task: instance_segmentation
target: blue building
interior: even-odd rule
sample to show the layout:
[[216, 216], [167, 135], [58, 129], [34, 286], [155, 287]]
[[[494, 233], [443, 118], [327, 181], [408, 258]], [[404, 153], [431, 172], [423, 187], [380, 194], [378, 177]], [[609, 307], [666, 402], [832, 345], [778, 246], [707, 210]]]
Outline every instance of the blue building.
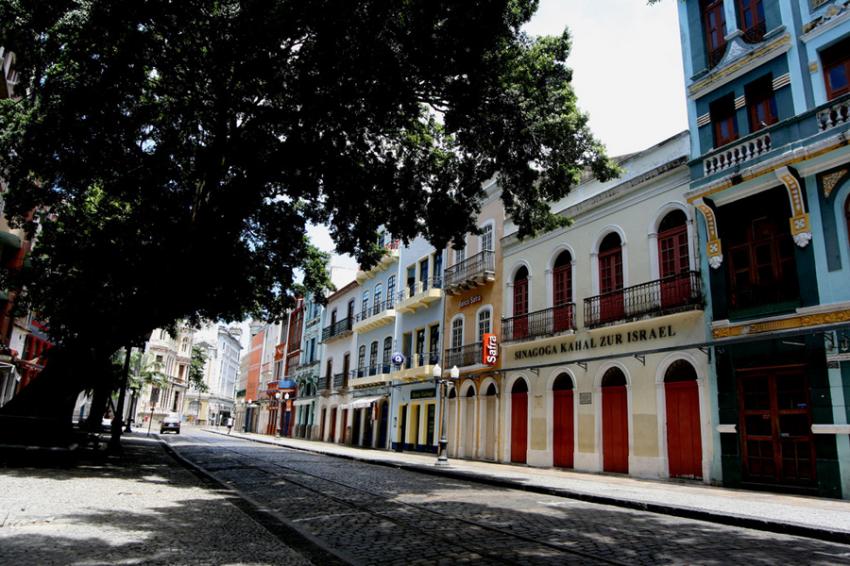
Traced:
[[850, 10], [843, 0], [687, 0], [679, 3], [691, 144], [689, 201], [700, 214], [699, 233], [705, 248], [700, 264], [707, 296], [707, 318], [713, 342], [714, 432], [717, 446], [711, 472], [729, 486], [756, 487], [840, 497], [850, 497], [850, 417], [845, 399], [850, 393], [850, 229], [850, 147], [846, 144], [850, 117]]

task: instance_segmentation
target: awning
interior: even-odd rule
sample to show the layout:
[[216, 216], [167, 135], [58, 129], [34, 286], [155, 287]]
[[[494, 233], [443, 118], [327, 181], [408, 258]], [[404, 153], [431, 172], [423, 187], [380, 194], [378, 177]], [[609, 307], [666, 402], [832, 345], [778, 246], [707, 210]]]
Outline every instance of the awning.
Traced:
[[16, 249], [20, 249], [22, 245], [21, 238], [14, 234], [10, 232], [0, 231], [0, 245], [11, 247]]
[[350, 403], [344, 406], [345, 408], [356, 409], [369, 408], [372, 403], [379, 401], [385, 398], [385, 396], [377, 396], [358, 398], [354, 400]]

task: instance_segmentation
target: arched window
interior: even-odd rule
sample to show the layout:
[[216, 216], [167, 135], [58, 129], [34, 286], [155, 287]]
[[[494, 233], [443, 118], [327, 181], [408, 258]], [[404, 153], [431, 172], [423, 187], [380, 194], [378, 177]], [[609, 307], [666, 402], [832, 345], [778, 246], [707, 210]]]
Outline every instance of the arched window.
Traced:
[[463, 317], [457, 317], [452, 321], [451, 334], [451, 348], [460, 348], [463, 344]]
[[466, 392], [465, 396], [468, 398], [474, 397], [476, 396], [475, 389], [474, 387], [469, 387]]
[[572, 259], [569, 251], [562, 251], [556, 258], [552, 273], [553, 281], [553, 305], [554, 309], [553, 316], [554, 331], [559, 332], [573, 328], [572, 287]]
[[573, 385], [572, 380], [567, 373], [562, 373], [558, 375], [553, 384], [553, 391], [568, 391], [573, 389]]
[[362, 320], [368, 317], [369, 291], [367, 290], [363, 292], [362, 298], [361, 317], [360, 315], [361, 320]]
[[496, 387], [494, 383], [490, 383], [485, 393], [485, 396], [495, 396], [497, 395], [497, 391]]
[[676, 360], [666, 370], [664, 379], [665, 383], [670, 383], [688, 381], [697, 381], [697, 376], [696, 371], [692, 365], [686, 360]]
[[390, 369], [390, 365], [392, 353], [392, 337], [389, 336], [385, 338], [383, 346], [383, 358], [382, 356], [383, 372], [381, 373], [389, 373]]
[[599, 268], [599, 290], [600, 294], [599, 309], [599, 323], [605, 323], [622, 319], [624, 315], [624, 304], [622, 291], [623, 283], [622, 244], [619, 235], [615, 232], [611, 232], [601, 242], [598, 256]]
[[689, 249], [687, 235], [687, 218], [684, 212], [678, 209], [668, 213], [662, 220], [658, 229], [659, 268], [662, 279], [686, 273], [689, 271]]
[[513, 394], [519, 394], [528, 392], [528, 387], [524, 379], [521, 378], [516, 380], [512, 387], [511, 392]]
[[514, 277], [513, 284], [513, 339], [522, 338], [528, 336], [528, 319], [527, 319], [529, 299], [528, 280], [529, 273], [526, 267], [522, 266], [517, 271]]
[[625, 376], [621, 369], [613, 367], [608, 369], [604, 375], [602, 381], [602, 387], [606, 387], [625, 386], [627, 383]]
[[492, 328], [491, 323], [491, 312], [490, 308], [485, 308], [478, 312], [478, 343], [482, 343], [484, 334], [490, 333]]
[[390, 275], [387, 281], [387, 301], [393, 301], [395, 297], [396, 277], [395, 275]]
[[492, 223], [488, 223], [481, 227], [482, 232], [480, 236], [480, 250], [481, 252], [494, 250], [493, 243], [493, 234], [494, 232]]
[[457, 395], [456, 390], [453, 386], [449, 390], [448, 394], [448, 398], [451, 399], [456, 399]]
[[375, 375], [377, 370], [378, 362], [377, 355], [378, 357], [378, 341], [376, 340], [371, 342], [370, 349], [370, 368], [369, 375]]
[[366, 345], [360, 345], [358, 352], [358, 376], [363, 378], [366, 365]]
[[382, 284], [378, 283], [375, 287], [374, 292], [374, 308], [376, 313], [384, 309], [381, 304], [383, 299], [383, 288]]

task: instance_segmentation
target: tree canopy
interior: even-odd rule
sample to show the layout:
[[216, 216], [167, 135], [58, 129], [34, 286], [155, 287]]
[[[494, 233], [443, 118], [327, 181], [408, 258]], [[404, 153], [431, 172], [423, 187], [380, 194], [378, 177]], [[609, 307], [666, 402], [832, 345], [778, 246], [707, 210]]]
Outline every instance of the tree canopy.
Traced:
[[8, 181], [6, 213], [31, 230], [40, 226], [31, 264], [20, 283], [60, 346], [110, 352], [176, 320], [238, 320], [250, 315], [271, 321], [303, 290], [296, 283], [300, 271], [304, 285], [319, 293], [330, 285], [325, 268], [327, 256], [311, 245], [305, 233], [310, 223], [327, 225], [340, 253], [350, 253], [367, 266], [381, 255], [375, 239], [380, 226], [405, 241], [421, 233], [439, 248], [477, 229], [473, 220], [483, 198], [482, 183], [497, 174], [506, 210], [524, 236], [556, 226], [563, 220], [551, 214], [546, 201], [561, 199], [588, 171], [605, 180], [616, 172], [577, 106], [567, 62], [570, 36], [531, 38], [520, 30], [537, 8], [537, 0], [411, 0], [402, 2], [335, 0], [55, 0], [0, 0], [0, 43], [17, 54], [20, 99], [0, 101], [0, 175]]

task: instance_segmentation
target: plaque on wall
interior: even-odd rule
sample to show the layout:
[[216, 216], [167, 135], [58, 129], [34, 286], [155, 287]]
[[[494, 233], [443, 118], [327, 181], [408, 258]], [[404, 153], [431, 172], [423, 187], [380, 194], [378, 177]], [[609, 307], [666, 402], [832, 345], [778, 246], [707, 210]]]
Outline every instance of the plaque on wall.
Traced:
[[592, 405], [592, 392], [579, 392], [579, 405]]

